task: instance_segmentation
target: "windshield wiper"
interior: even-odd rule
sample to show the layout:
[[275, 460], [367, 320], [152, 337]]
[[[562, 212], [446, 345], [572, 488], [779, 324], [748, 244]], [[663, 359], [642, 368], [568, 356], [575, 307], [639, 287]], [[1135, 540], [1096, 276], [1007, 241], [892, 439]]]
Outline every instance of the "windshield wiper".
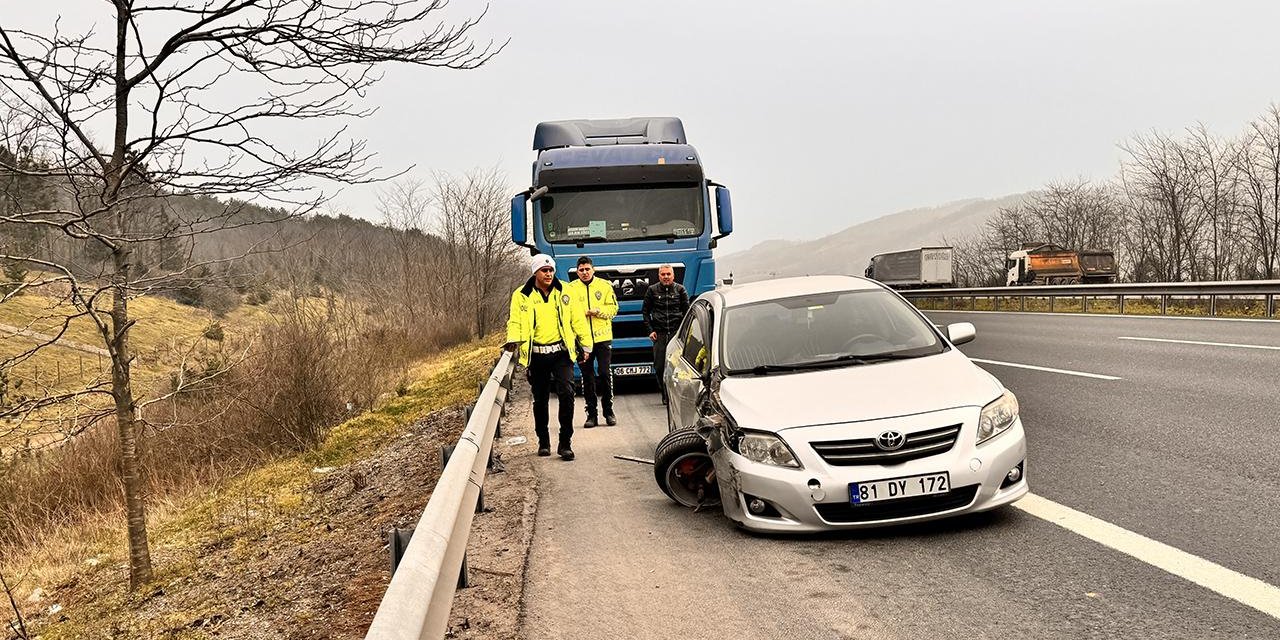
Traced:
[[792, 370], [830, 368], [845, 366], [855, 366], [871, 364], [884, 361], [911, 359], [921, 357], [921, 355], [914, 355], [894, 353], [860, 355], [854, 354], [847, 354], [827, 359], [803, 362], [785, 365], [792, 368]]
[[763, 365], [758, 365], [749, 370], [750, 373], [754, 375], [766, 375], [770, 373], [794, 371], [798, 368], [796, 365], [770, 364], [765, 364]]

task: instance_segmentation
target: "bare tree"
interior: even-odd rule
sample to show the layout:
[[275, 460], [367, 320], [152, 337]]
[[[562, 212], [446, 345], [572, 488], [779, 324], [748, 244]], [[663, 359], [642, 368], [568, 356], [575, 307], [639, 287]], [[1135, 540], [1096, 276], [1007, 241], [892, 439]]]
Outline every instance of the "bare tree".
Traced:
[[1210, 227], [1208, 258], [1209, 266], [1203, 272], [1214, 280], [1223, 280], [1226, 276], [1238, 227], [1239, 173], [1236, 169], [1238, 146], [1234, 141], [1224, 141], [1214, 137], [1202, 122], [1188, 130], [1188, 139], [1184, 148], [1191, 178], [1191, 195], [1194, 203], [1203, 213]]
[[499, 284], [507, 284], [501, 274], [510, 272], [509, 266], [516, 253], [510, 241], [509, 189], [498, 169], [481, 170], [477, 169], [458, 177], [438, 172], [435, 177], [434, 201], [437, 207], [436, 228], [447, 244], [454, 260], [463, 266], [463, 276], [453, 284], [461, 284], [460, 298], [466, 301], [473, 313], [474, 329], [477, 336], [484, 336], [493, 325], [493, 318], [505, 311], [504, 303], [495, 296]]
[[421, 304], [427, 289], [422, 285], [429, 279], [430, 243], [425, 231], [429, 221], [431, 195], [426, 185], [419, 179], [405, 178], [394, 181], [379, 191], [378, 208], [387, 227], [395, 232], [394, 241], [397, 261], [394, 266], [394, 276], [399, 286], [398, 295], [392, 298], [399, 301], [403, 308], [403, 314], [412, 326], [420, 322], [419, 311], [432, 305]]
[[1280, 266], [1280, 105], [1273, 104], [1263, 116], [1249, 124], [1234, 160], [1241, 186], [1242, 225], [1256, 256], [1250, 270], [1266, 279], [1276, 278]]
[[[327, 195], [314, 187], [317, 179], [356, 184], [381, 178], [363, 141], [346, 138], [342, 123], [372, 113], [358, 104], [385, 62], [469, 70], [489, 60], [502, 46], [475, 46], [470, 37], [479, 17], [452, 25], [436, 23], [443, 0], [112, 0], [109, 33], [62, 33], [57, 23], [40, 32], [0, 26], [0, 104], [29, 124], [28, 147], [37, 165], [6, 161], [0, 169], [55, 182], [59, 196], [49, 205], [0, 214], [3, 225], [25, 225], [61, 235], [81, 249], [82, 261], [58, 260], [5, 242], [0, 258], [20, 262], [43, 274], [17, 288], [62, 287], [74, 306], [54, 335], [4, 363], [6, 369], [54, 343], [77, 317], [91, 321], [110, 356], [110, 379], [78, 390], [48, 394], [4, 411], [24, 416], [51, 404], [105, 397], [111, 406], [94, 417], [115, 419], [128, 524], [131, 589], [152, 579], [139, 447], [139, 409], [148, 401], [132, 380], [131, 298], [165, 288], [198, 286], [203, 273], [234, 261], [238, 256], [193, 261], [190, 244], [196, 236], [299, 217], [323, 204]], [[194, 214], [174, 207], [173, 198], [247, 195], [280, 205], [267, 216], [251, 216], [234, 204]], [[312, 122], [330, 129], [315, 145], [299, 150], [292, 143], [300, 129], [285, 125]], [[147, 254], [159, 257], [153, 265], [140, 263]]]
[[1157, 262], [1161, 280], [1178, 281], [1198, 278], [1197, 249], [1207, 216], [1195, 204], [1193, 171], [1188, 162], [1186, 146], [1166, 134], [1153, 132], [1146, 135], [1138, 135], [1120, 147], [1129, 157], [1122, 165], [1121, 182], [1129, 201], [1130, 217], [1138, 226], [1135, 231], [1141, 238], [1145, 258]]

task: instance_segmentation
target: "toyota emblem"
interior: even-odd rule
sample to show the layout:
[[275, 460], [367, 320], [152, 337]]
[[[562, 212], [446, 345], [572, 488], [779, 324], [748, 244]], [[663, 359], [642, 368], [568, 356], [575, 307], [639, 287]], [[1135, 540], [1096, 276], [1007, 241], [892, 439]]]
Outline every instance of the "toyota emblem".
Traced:
[[885, 451], [894, 451], [900, 449], [905, 443], [905, 436], [897, 430], [889, 430], [878, 435], [875, 439], [875, 444], [878, 449]]

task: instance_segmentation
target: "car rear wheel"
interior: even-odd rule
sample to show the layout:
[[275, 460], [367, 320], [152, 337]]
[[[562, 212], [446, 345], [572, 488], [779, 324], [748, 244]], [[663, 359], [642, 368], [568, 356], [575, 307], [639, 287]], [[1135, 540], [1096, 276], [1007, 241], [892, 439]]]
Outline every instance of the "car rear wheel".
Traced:
[[658, 443], [655, 451], [654, 466], [655, 478], [662, 491], [670, 498], [683, 506], [694, 508], [719, 505], [720, 497], [713, 462], [707, 451], [705, 440], [692, 429], [681, 429], [671, 432]]

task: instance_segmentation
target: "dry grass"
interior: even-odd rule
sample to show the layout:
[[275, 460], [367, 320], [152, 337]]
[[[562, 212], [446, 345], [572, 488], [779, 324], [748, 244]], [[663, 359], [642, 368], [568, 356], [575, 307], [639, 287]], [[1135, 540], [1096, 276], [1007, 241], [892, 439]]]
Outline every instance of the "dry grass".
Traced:
[[[316, 510], [323, 495], [316, 490], [316, 468], [343, 468], [354, 464], [402, 437], [409, 427], [441, 409], [473, 401], [477, 382], [486, 378], [498, 353], [495, 340], [471, 342], [414, 365], [412, 380], [404, 395], [384, 398], [377, 407], [334, 426], [314, 449], [275, 458], [262, 465], [208, 485], [192, 486], [151, 502], [149, 514], [152, 549], [157, 571], [155, 583], [132, 596], [127, 594], [127, 552], [123, 538], [123, 517], [117, 513], [99, 514], [44, 537], [39, 543], [0, 558], [0, 571], [18, 581], [17, 594], [23, 603], [37, 587], [47, 594], [42, 602], [26, 604], [28, 615], [35, 615], [34, 629], [44, 639], [109, 637], [112, 632], [132, 637], [211, 638], [211, 628], [192, 628], [190, 621], [215, 619], [230, 603], [196, 590], [218, 581], [215, 570], [205, 566], [206, 555], [216, 554], [252, 576], [261, 552], [259, 541], [269, 538], [287, 543], [294, 536], [308, 535], [298, 521]], [[48, 607], [55, 603], [64, 608], [62, 614], [48, 615]]]
[[[275, 311], [267, 308], [243, 305], [219, 319], [207, 310], [186, 306], [165, 298], [141, 297], [130, 302], [130, 312], [136, 323], [130, 331], [135, 357], [132, 369], [135, 388], [141, 396], [166, 391], [172, 374], [185, 366], [242, 349], [257, 338], [263, 324]], [[6, 371], [13, 393], [31, 395], [73, 391], [109, 378], [110, 358], [95, 352], [104, 349], [103, 339], [90, 319], [81, 317], [71, 321], [59, 342], [44, 348], [30, 358]], [[0, 304], [0, 324], [53, 337], [61, 330], [63, 319], [76, 313], [72, 304], [64, 298], [55, 298], [36, 292], [12, 298]], [[67, 431], [75, 429], [74, 418], [85, 413], [85, 408], [70, 405], [42, 410], [20, 425], [14, 422], [0, 423], [0, 452], [59, 441]], [[0, 330], [0, 359], [10, 358], [39, 344], [37, 338]], [[221, 341], [207, 339], [204, 332], [215, 321], [221, 326], [224, 337]], [[104, 398], [91, 399], [91, 406], [105, 406]]]
[[[1086, 313], [1082, 297], [1056, 297], [1051, 304], [1048, 297], [1028, 297], [1024, 300], [1011, 296], [980, 298], [972, 301], [968, 298], [928, 298], [911, 300], [922, 311], [950, 310], [963, 311], [1009, 311], [1075, 313]], [[1259, 296], [1218, 296], [1214, 316], [1232, 318], [1266, 318], [1266, 300]], [[1211, 317], [1209, 297], [1173, 297], [1168, 300], [1164, 316]], [[1161, 315], [1159, 297], [1127, 296], [1124, 302], [1123, 315]], [[1121, 314], [1119, 299], [1113, 296], [1089, 298], [1087, 314]]]

